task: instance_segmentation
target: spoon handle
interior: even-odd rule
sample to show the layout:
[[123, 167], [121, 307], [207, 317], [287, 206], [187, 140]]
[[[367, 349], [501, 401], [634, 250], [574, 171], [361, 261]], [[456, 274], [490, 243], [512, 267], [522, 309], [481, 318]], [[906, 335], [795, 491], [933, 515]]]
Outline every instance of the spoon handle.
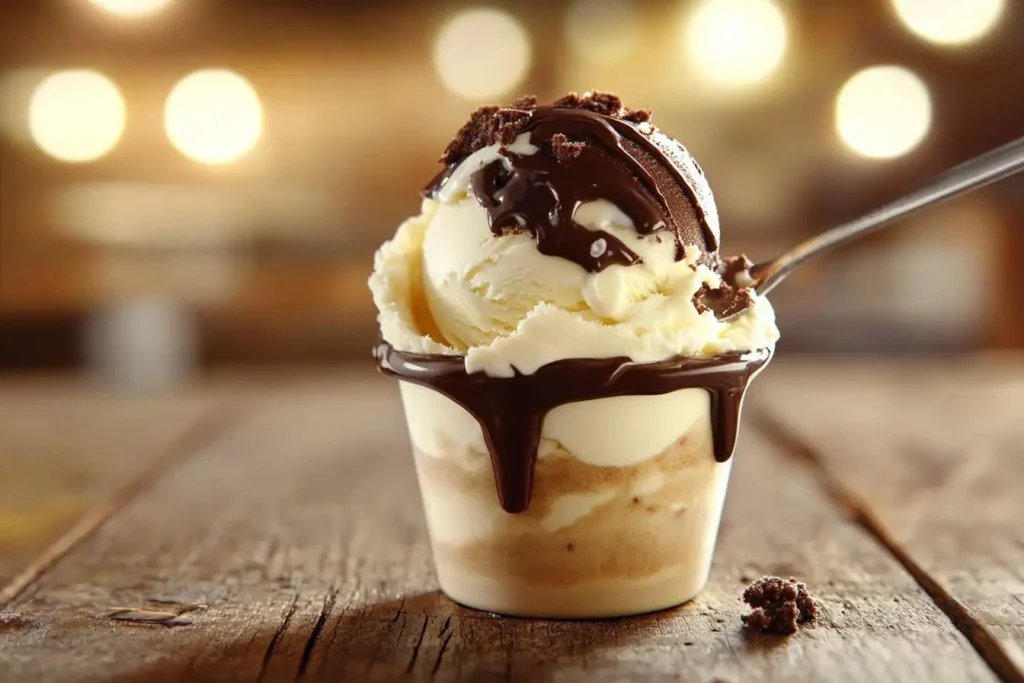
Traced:
[[1003, 146], [968, 161], [939, 176], [923, 187], [915, 191], [849, 222], [807, 240], [776, 259], [753, 266], [751, 274], [759, 282], [755, 289], [759, 295], [766, 294], [787, 276], [793, 269], [816, 255], [869, 233], [920, 209], [978, 188], [1024, 170], [1024, 136]]

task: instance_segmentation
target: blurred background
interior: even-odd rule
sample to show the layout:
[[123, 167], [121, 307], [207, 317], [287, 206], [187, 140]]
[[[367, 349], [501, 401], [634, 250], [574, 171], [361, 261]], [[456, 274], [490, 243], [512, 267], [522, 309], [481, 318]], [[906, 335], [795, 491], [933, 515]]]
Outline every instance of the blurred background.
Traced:
[[[419, 189], [436, 171], [438, 154], [474, 107], [529, 92], [547, 101], [572, 90], [615, 90], [633, 107], [651, 107], [657, 125], [689, 147], [705, 169], [719, 200], [726, 253], [746, 252], [755, 260], [770, 257], [802, 238], [898, 196], [945, 168], [1024, 134], [1024, 3], [1014, 0], [552, 0], [477, 3], [382, 0], [13, 0], [4, 3], [0, 31], [0, 372], [56, 370], [98, 373], [125, 383], [161, 386], [215, 366], [365, 362], [377, 332], [366, 282], [375, 249], [419, 203]], [[1024, 182], [1017, 178], [948, 204], [809, 266], [772, 294], [783, 333], [782, 349], [802, 353], [944, 353], [1024, 347]]]

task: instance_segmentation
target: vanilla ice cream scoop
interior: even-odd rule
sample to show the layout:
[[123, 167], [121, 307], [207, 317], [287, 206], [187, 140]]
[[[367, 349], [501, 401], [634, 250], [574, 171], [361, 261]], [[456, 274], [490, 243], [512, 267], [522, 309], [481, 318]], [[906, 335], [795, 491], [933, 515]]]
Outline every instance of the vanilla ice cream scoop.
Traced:
[[[379, 250], [371, 283], [384, 339], [400, 351], [465, 355], [466, 370], [501, 377], [531, 373], [551, 362], [572, 358], [625, 358], [645, 363], [679, 355], [699, 357], [772, 346], [779, 336], [770, 304], [722, 282], [725, 263], [719, 256], [720, 228], [713, 195], [701, 169], [682, 145], [651, 126], [649, 112], [624, 109], [617, 97], [598, 93], [566, 97], [549, 107], [537, 107], [533, 100], [520, 100], [511, 108], [485, 107], [477, 111], [444, 153], [445, 170], [427, 187], [421, 214], [403, 223], [394, 239]], [[721, 321], [733, 306], [747, 310], [729, 322]]]

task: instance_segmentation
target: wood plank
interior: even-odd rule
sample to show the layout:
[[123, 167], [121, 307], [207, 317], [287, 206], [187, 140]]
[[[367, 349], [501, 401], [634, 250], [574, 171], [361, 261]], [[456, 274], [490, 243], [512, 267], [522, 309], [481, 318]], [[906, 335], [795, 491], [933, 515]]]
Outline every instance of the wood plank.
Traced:
[[[675, 680], [992, 681], [991, 672], [906, 572], [865, 533], [841, 517], [807, 474], [748, 429], [738, 460], [713, 578], [706, 591], [691, 605], [651, 616], [596, 622], [552, 622], [500, 618], [461, 608], [437, 593], [395, 386], [376, 378], [355, 381], [336, 391], [280, 393], [251, 405], [252, 415], [208, 445], [110, 521], [47, 574], [11, 608], [18, 620], [0, 639], [0, 680], [239, 681], [556, 680], [560, 681]], [[745, 640], [740, 630], [742, 576], [790, 572], [808, 580], [823, 602], [821, 622], [786, 641]], [[190, 624], [172, 627], [111, 620], [111, 608], [145, 608], [183, 614]]]
[[178, 396], [171, 398], [144, 398], [112, 394], [62, 380], [9, 380], [0, 385], [0, 590], [91, 510], [106, 503], [114, 494], [139, 477], [162, 458], [173, 444], [193, 427], [207, 411], [207, 401], [196, 396]]
[[1024, 681], [1024, 526], [1024, 495], [1020, 492], [1024, 474], [1024, 364], [1019, 356], [995, 356], [988, 359], [845, 364], [830, 367], [817, 363], [792, 363], [765, 379], [767, 402], [760, 404], [774, 420], [775, 437], [814, 466], [836, 499], [918, 573], [922, 583], [1005, 680]]

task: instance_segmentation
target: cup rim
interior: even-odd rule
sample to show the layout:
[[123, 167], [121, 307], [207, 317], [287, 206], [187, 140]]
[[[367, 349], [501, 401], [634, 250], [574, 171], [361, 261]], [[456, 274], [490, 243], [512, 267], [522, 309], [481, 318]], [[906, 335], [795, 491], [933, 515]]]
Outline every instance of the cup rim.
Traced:
[[[616, 359], [622, 359], [624, 364], [635, 365], [644, 365], [662, 363], [673, 359], [696, 361], [711, 361], [715, 359], [731, 356], [740, 356], [732, 362], [751, 362], [762, 361], [766, 364], [775, 357], [776, 345], [770, 345], [747, 350], [737, 350], [729, 351], [718, 354], [700, 356], [683, 354], [677, 354], [653, 360], [643, 361], [636, 361], [626, 356], [594, 357], [587, 357], [583, 356], [558, 359], [537, 367], [539, 369], [555, 363], [575, 360], [586, 361], [606, 361]], [[385, 346], [391, 351], [397, 352], [411, 359], [420, 359], [427, 361], [459, 360], [464, 361], [467, 357], [466, 353], [445, 354], [404, 351], [381, 337], [373, 346], [372, 351], [375, 359], [380, 360], [380, 349]]]

